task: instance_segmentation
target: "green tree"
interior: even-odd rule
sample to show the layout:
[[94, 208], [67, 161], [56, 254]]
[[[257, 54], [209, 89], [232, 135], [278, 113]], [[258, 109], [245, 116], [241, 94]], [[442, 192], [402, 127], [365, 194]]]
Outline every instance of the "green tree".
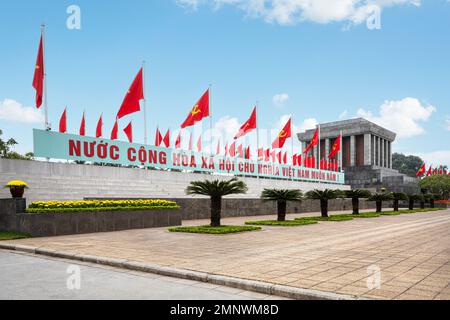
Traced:
[[287, 201], [294, 201], [298, 202], [302, 201], [303, 196], [301, 191], [299, 190], [272, 189], [264, 189], [261, 195], [261, 199], [265, 201], [277, 201], [277, 207], [278, 221], [286, 221], [287, 205]]
[[435, 208], [435, 200], [437, 200], [441, 199], [441, 195], [437, 194], [425, 194], [424, 196], [426, 201], [429, 203], [430, 208]]
[[394, 153], [392, 156], [392, 163], [393, 169], [398, 170], [399, 172], [412, 177], [415, 177], [417, 172], [424, 162], [420, 157], [410, 155], [408, 156], [398, 153]]
[[393, 194], [392, 192], [393, 202], [394, 211], [399, 211], [399, 201], [406, 201], [408, 200], [408, 196], [404, 193], [398, 192], [394, 192]]
[[327, 218], [328, 218], [328, 204], [329, 200], [340, 198], [344, 195], [343, 194], [341, 190], [333, 190], [327, 189], [325, 190], [313, 190], [306, 193], [306, 198], [313, 200], [320, 200], [321, 212], [322, 217]]
[[1, 137], [3, 134], [3, 132], [0, 128], [0, 154], [0, 158], [12, 159], [21, 160], [33, 160], [34, 156], [32, 152], [28, 153], [24, 156], [14, 151], [11, 151], [11, 148], [18, 144], [16, 140], [12, 138], [6, 141], [4, 141]]
[[352, 199], [353, 214], [358, 216], [359, 212], [359, 200], [362, 199], [366, 199], [370, 197], [371, 196], [371, 192], [367, 190], [357, 189], [353, 190], [348, 190], [344, 193], [346, 198]]
[[376, 202], [376, 211], [377, 213], [381, 213], [382, 211], [382, 205], [384, 201], [386, 201], [393, 200], [393, 196], [392, 193], [388, 193], [382, 192], [380, 193], [375, 193], [371, 195], [371, 197], [367, 200]]
[[429, 192], [432, 193], [441, 195], [442, 198], [447, 199], [449, 198], [450, 194], [450, 175], [433, 175], [422, 179], [419, 183], [420, 188], [425, 189]]
[[221, 227], [221, 220], [222, 198], [225, 196], [235, 194], [242, 194], [247, 192], [248, 188], [244, 182], [240, 181], [236, 178], [233, 179], [225, 181], [216, 180], [194, 181], [190, 183], [186, 190], [186, 194], [191, 195], [202, 195], [209, 196], [211, 200], [211, 227]]
[[422, 205], [422, 201], [424, 204], [425, 199], [423, 195], [421, 194], [410, 194], [409, 196], [408, 194], [409, 202], [409, 210], [414, 210], [415, 201], [416, 202], [420, 202]]

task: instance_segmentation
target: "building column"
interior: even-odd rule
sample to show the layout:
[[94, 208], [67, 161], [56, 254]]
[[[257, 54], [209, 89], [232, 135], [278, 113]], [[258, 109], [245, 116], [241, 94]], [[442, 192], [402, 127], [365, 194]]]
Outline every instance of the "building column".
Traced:
[[350, 166], [352, 167], [356, 165], [356, 141], [355, 136], [351, 136], [350, 139]]
[[372, 135], [372, 165], [376, 165], [376, 136]]
[[325, 152], [326, 154], [322, 157], [327, 158], [328, 158], [328, 156], [330, 153], [330, 139], [326, 138], [325, 141]]
[[377, 149], [376, 159], [377, 158], [376, 164], [377, 166], [381, 166], [381, 141], [380, 137], [376, 137]]
[[372, 165], [372, 159], [371, 161], [372, 154], [372, 150], [371, 146], [372, 140], [372, 135], [370, 134], [365, 134], [364, 137], [364, 164], [365, 166], [369, 166]]
[[392, 141], [389, 141], [389, 168], [391, 169], [393, 168], [392, 161]]
[[381, 167], [385, 167], [385, 159], [386, 161], [385, 152], [385, 140], [383, 139], [381, 139], [381, 161], [380, 165]]

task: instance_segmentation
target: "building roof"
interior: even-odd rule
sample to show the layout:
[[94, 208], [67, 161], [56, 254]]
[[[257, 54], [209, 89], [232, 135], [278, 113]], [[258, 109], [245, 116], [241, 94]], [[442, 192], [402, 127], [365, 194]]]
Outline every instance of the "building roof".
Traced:
[[[348, 136], [370, 134], [377, 136], [392, 142], [396, 139], [396, 133], [386, 129], [366, 119], [362, 118], [356, 118], [352, 119], [332, 122], [320, 124], [321, 137], [322, 139], [331, 138], [336, 138], [342, 132], [343, 137]], [[311, 140], [313, 136], [316, 129], [307, 130], [307, 131], [303, 133], [299, 133], [298, 136], [299, 140], [307, 142]]]

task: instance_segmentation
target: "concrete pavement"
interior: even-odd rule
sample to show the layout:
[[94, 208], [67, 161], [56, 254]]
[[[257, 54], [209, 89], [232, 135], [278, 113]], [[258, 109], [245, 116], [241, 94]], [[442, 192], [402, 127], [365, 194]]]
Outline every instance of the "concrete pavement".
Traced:
[[[46, 299], [54, 300], [78, 299], [89, 300], [95, 299], [108, 300], [125, 300], [129, 299], [146, 300], [240, 300], [267, 299], [280, 299], [277, 297], [265, 295], [252, 292], [187, 280], [178, 279], [140, 272], [135, 272], [109, 267], [71, 261], [66, 261], [0, 251], [0, 281], [2, 288], [0, 292], [0, 300], [20, 300], [25, 299], [37, 300]], [[80, 281], [75, 277], [79, 276]]]
[[[390, 299], [450, 299], [450, 210], [395, 216], [386, 216], [370, 219], [359, 219], [343, 222], [322, 222], [316, 225], [293, 227], [264, 227], [264, 231], [219, 236], [171, 233], [164, 229], [135, 230], [112, 233], [29, 239], [3, 242], [12, 245], [25, 245], [74, 254], [106, 257], [195, 271], [204, 273], [257, 281], [296, 288], [316, 290], [365, 298]], [[223, 224], [240, 224], [253, 219], [274, 219], [273, 216], [250, 218], [225, 218]], [[208, 221], [186, 221], [185, 225], [204, 224]], [[288, 215], [293, 218], [301, 215]]]

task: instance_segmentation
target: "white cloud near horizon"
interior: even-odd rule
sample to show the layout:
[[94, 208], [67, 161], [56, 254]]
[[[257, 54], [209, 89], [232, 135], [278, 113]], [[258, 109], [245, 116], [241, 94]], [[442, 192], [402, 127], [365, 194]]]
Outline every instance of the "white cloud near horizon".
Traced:
[[392, 101], [386, 100], [380, 107], [378, 116], [372, 113], [373, 112], [362, 109], [357, 110], [357, 115], [375, 123], [398, 134], [398, 138], [408, 138], [424, 134], [426, 130], [421, 126], [421, 122], [426, 122], [436, 110], [435, 106], [422, 104], [418, 99], [409, 97], [401, 100]]
[[28, 107], [24, 106], [20, 103], [12, 99], [5, 99], [2, 101], [0, 101], [0, 120], [3, 120], [11, 122], [20, 123], [37, 123], [44, 122], [44, 116], [41, 111], [33, 107]]
[[427, 166], [431, 165], [435, 166], [446, 165], [450, 167], [450, 150], [438, 150], [433, 152], [425, 153], [406, 153], [418, 156], [424, 160]]
[[400, 5], [412, 5], [418, 7], [421, 5], [421, 0], [176, 0], [177, 4], [190, 10], [197, 10], [200, 5], [207, 5], [217, 10], [226, 5], [232, 5], [244, 12], [246, 16], [254, 18], [260, 18], [269, 23], [276, 23], [282, 25], [291, 25], [305, 21], [309, 21], [324, 24], [335, 22], [347, 22], [351, 24], [359, 24], [367, 20], [373, 13], [373, 7], [376, 6], [381, 10], [389, 7]]
[[273, 102], [275, 106], [280, 107], [284, 105], [289, 99], [289, 95], [286, 93], [281, 93], [273, 96]]

